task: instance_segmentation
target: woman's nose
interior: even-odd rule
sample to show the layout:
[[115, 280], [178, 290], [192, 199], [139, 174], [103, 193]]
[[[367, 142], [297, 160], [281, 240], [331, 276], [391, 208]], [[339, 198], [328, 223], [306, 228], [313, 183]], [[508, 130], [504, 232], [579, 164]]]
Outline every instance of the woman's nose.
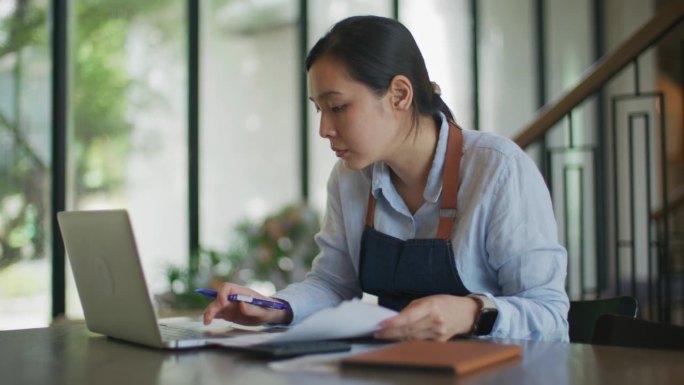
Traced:
[[332, 137], [336, 135], [336, 132], [332, 125], [326, 117], [325, 114], [321, 114], [319, 126], [319, 133], [320, 137], [324, 138], [328, 138]]

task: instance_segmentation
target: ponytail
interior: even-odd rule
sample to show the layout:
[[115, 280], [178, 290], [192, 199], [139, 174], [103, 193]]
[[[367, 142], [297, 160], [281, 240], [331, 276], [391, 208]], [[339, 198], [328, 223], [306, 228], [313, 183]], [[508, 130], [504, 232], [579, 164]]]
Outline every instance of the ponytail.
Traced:
[[446, 104], [441, 97], [441, 88], [436, 82], [432, 81], [431, 83], [433, 91], [432, 96], [432, 100], [431, 104], [432, 106], [432, 110], [431, 114], [434, 118], [439, 112], [443, 113], [448, 121], [455, 123], [452, 111], [450, 109]]

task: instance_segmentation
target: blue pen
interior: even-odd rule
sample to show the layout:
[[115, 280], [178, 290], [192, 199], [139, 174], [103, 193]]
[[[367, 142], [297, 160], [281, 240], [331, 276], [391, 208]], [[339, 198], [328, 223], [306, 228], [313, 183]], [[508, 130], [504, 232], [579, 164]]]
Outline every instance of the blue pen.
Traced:
[[[285, 310], [290, 309], [289, 305], [285, 303], [266, 300], [261, 299], [252, 297], [247, 295], [236, 294], [232, 294], [228, 296], [228, 300], [235, 302], [243, 302], [258, 306], [267, 308], [271, 308], [281, 310]], [[195, 292], [199, 294], [214, 298], [217, 296], [217, 292], [215, 290], [205, 289], [196, 289]]]

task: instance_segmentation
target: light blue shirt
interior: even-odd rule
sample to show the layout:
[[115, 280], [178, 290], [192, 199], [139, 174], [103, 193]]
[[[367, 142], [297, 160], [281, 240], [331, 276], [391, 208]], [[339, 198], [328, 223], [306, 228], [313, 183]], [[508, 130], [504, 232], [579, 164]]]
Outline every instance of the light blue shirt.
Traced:
[[[470, 292], [485, 294], [493, 300], [499, 312], [491, 336], [507, 338], [568, 341], [568, 318], [569, 300], [564, 287], [567, 261], [566, 250], [558, 243], [556, 223], [548, 190], [540, 173], [533, 161], [511, 140], [491, 133], [463, 130], [464, 143], [458, 197], [458, 214], [452, 235], [455, 263], [464, 285]], [[369, 188], [376, 198], [375, 229], [401, 239], [436, 237], [443, 168], [449, 129], [443, 116], [434, 159], [423, 195], [425, 203], [412, 215], [391, 182], [388, 166], [380, 161], [362, 170], [349, 170], [340, 161], [334, 166], [327, 185], [327, 206], [321, 229], [315, 238], [321, 250], [305, 280], [291, 285], [274, 295], [289, 302], [293, 309], [293, 324], [319, 310], [362, 295], [358, 274], [361, 237], [364, 228]]]

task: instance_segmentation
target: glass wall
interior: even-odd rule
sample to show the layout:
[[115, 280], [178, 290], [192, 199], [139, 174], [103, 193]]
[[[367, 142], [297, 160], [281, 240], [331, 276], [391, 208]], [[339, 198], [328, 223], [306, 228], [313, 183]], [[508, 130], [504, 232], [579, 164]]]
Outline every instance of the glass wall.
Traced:
[[[187, 73], [185, 3], [171, 0], [138, 1], [134, 0], [101, 0], [97, 1], [74, 1], [72, 7], [73, 33], [73, 50], [70, 57], [72, 79], [70, 104], [71, 112], [70, 134], [67, 146], [69, 179], [67, 185], [68, 209], [99, 209], [124, 208], [129, 210], [148, 284], [154, 294], [167, 289], [165, 269], [168, 264], [187, 262], [187, 128]], [[81, 311], [75, 288], [68, 273], [67, 316], [77, 319]]]
[[514, 136], [532, 117], [538, 106], [536, 98], [537, 70], [535, 59], [536, 55], [534, 42], [535, 30], [533, 0], [504, 1], [498, 0], [477, 0], [479, 23], [479, 54], [478, 61], [480, 84], [479, 99], [480, 121], [480, 129], [484, 131], [496, 132], [509, 137]]
[[[299, 202], [300, 174], [300, 120], [298, 116], [300, 101], [298, 44], [299, 40], [298, 16], [299, 11], [298, 0], [286, 0], [265, 2], [213, 0], [202, 2], [200, 109], [200, 196], [201, 244], [203, 248], [219, 253], [229, 253], [235, 241], [237, 226], [246, 222], [257, 222], [289, 205]], [[263, 289], [268, 292], [274, 289], [270, 286]]]
[[51, 299], [50, 294], [50, 247], [52, 235], [49, 229], [50, 213], [51, 128], [50, 121], [51, 61], [47, 20], [49, 7], [47, 1], [31, 1], [3, 0], [0, 5], [0, 330], [20, 328], [46, 326], [50, 320]]
[[[69, 2], [69, 113], [67, 149], [67, 209], [128, 208], [152, 293], [157, 294], [169, 290], [170, 266], [188, 267], [188, 56], [187, 1], [163, 0], [73, 0]], [[302, 153], [308, 150], [309, 198], [319, 217], [325, 206], [327, 179], [336, 159], [327, 142], [318, 136], [318, 118], [302, 87], [301, 17], [299, 0], [209, 0], [200, 2], [199, 187], [200, 244], [205, 251], [231, 256], [232, 248], [254, 235], [248, 223], [259, 224], [258, 232], [279, 234], [282, 219], [292, 219], [289, 210], [274, 223], [267, 219], [300, 200]], [[51, 70], [48, 22], [51, 0], [0, 0], [0, 314], [0, 329], [48, 324], [50, 311], [50, 181], [51, 165], [50, 110]], [[372, 14], [393, 17], [395, 3], [401, 21], [412, 31], [424, 56], [431, 78], [441, 85], [444, 98], [463, 127], [514, 136], [534, 116], [539, 103], [536, 1], [532, 0], [308, 0], [307, 50], [336, 22], [348, 16]], [[546, 99], [550, 100], [572, 85], [593, 60], [591, 1], [544, 0]], [[68, 272], [67, 317], [81, 317], [80, 304]], [[607, 26], [606, 39], [609, 49], [622, 40], [624, 26], [618, 21]], [[579, 108], [573, 117], [578, 128], [594, 118], [593, 106]], [[628, 20], [619, 1], [607, 1], [606, 13]], [[550, 146], [567, 140], [562, 126], [548, 138]], [[574, 139], [581, 143], [592, 143], [594, 134], [578, 130]], [[308, 124], [308, 148], [302, 148], [302, 124]], [[289, 237], [276, 236], [278, 247], [288, 249]], [[574, 217], [567, 220], [575, 229], [583, 226]], [[577, 242], [578, 234], [569, 232], [567, 243]], [[308, 105], [306, 116], [300, 118], [301, 102]], [[268, 258], [266, 254], [252, 253], [250, 259]], [[639, 9], [627, 15], [649, 17]], [[477, 5], [477, 20], [473, 20], [472, 4]], [[287, 258], [276, 262], [284, 270]], [[575, 162], [573, 156], [562, 154], [568, 162]], [[259, 288], [266, 294], [273, 285]]]
[[[616, 144], [616, 154], [609, 154], [617, 163], [610, 160], [608, 166], [615, 179], [608, 182], [614, 192], [615, 206], [609, 206], [610, 214], [616, 216], [617, 227], [609, 237], [616, 242], [609, 242], [610, 255], [615, 255], [620, 266], [619, 272], [613, 262], [609, 268], [619, 282], [629, 282], [633, 273], [638, 282], [647, 282], [651, 271], [662, 269], [647, 258], [655, 250], [654, 243], [649, 238], [661, 235], [654, 232], [652, 213], [662, 207], [661, 192], [648, 185], [645, 178], [649, 157], [645, 151], [651, 151], [651, 157], [660, 156], [658, 140], [661, 108], [665, 108], [666, 113], [683, 110], [681, 103], [670, 110], [671, 105], [661, 106], [656, 97], [648, 94], [652, 92], [665, 92], [669, 98], [673, 96], [666, 84], [658, 84], [663, 73], [658, 67], [657, 49], [648, 49], [638, 57], [638, 77], [633, 65], [622, 71], [606, 86], [605, 92], [612, 97], [607, 101], [606, 111], [615, 103], [615, 115], [611, 112], [607, 120], [610, 127], [606, 140]], [[607, 0], [604, 12], [615, 16], [606, 26], [606, 50], [614, 50], [653, 16], [659, 2], [631, 0], [627, 1]], [[646, 306], [653, 298], [647, 298], [640, 285], [638, 291], [633, 293], [644, 306], [644, 314], [653, 315], [653, 306]], [[614, 100], [620, 95], [633, 95], [638, 91], [645, 93], [643, 97]], [[653, 136], [647, 142], [646, 127], [650, 127]], [[649, 208], [647, 196], [650, 192], [654, 205]], [[630, 156], [634, 166], [634, 176], [630, 176]], [[664, 121], [668, 124], [679, 119], [671, 120], [669, 115]], [[681, 55], [681, 40], [678, 44], [677, 55]], [[634, 255], [638, 256], [633, 267], [631, 262]], [[631, 247], [618, 246], [630, 241]], [[651, 175], [658, 175], [659, 171], [651, 169]], [[669, 186], [677, 186], [670, 181]], [[624, 284], [622, 290], [628, 290]], [[644, 146], [650, 142], [650, 147]]]
[[[566, 118], [560, 121], [547, 137], [547, 146], [553, 149], [551, 157], [551, 179], [549, 183], [554, 199], [554, 210], [558, 223], [560, 239], [568, 251], [568, 270], [567, 289], [571, 298], [581, 298], [596, 291], [597, 242], [596, 235], [596, 219], [594, 188], [596, 155], [590, 148], [596, 145], [596, 100], [592, 99], [572, 111], [572, 131]], [[548, 101], [557, 98], [579, 81], [582, 75], [594, 60], [595, 41], [592, 2], [586, 0], [570, 2], [551, 0], [545, 2], [544, 12], [545, 28], [545, 52], [546, 86], [545, 93]]]
[[404, 0], [400, 3], [400, 21], [410, 29], [416, 40], [425, 60], [431, 80], [438, 83], [442, 91], [442, 98], [452, 111], [461, 128], [474, 129], [474, 102], [473, 98], [474, 76], [472, 65], [473, 23], [470, 0]]

